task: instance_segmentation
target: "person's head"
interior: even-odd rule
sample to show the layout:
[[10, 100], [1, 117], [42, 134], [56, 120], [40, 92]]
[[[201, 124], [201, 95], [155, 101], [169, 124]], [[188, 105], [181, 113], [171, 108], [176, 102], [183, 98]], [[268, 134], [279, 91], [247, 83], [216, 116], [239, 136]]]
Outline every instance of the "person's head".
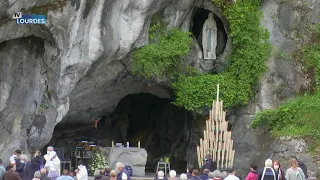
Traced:
[[49, 152], [54, 151], [54, 147], [52, 146], [48, 146], [47, 148], [47, 152], [49, 155]]
[[68, 169], [64, 169], [63, 171], [63, 175], [67, 176], [68, 174], [69, 176], [69, 170]]
[[273, 163], [273, 167], [275, 170], [279, 170], [280, 168], [280, 162], [277, 160], [276, 159]]
[[298, 163], [296, 159], [295, 158], [291, 158], [289, 162], [290, 163], [290, 167], [294, 169], [298, 168]]
[[13, 169], [11, 170], [16, 171], [16, 164], [14, 163], [10, 163], [9, 165], [9, 169]]
[[95, 170], [94, 172], [94, 176], [99, 175], [100, 175], [100, 170]]
[[34, 174], [34, 178], [40, 178], [41, 177], [41, 173], [38, 171], [37, 170]]
[[40, 150], [36, 150], [34, 154], [34, 157], [40, 157], [41, 155], [41, 151]]
[[195, 169], [192, 171], [192, 176], [199, 176], [200, 172], [199, 174], [199, 170]]
[[222, 174], [222, 178], [224, 178], [228, 176], [228, 172], [227, 171], [223, 171]]
[[119, 162], [117, 162], [116, 165], [116, 170], [119, 172], [121, 172], [125, 167], [123, 163]]
[[204, 169], [202, 173], [204, 174], [208, 174], [207, 175], [211, 172], [210, 171], [209, 169]]
[[181, 174], [180, 176], [180, 180], [187, 180], [188, 179], [186, 174]]
[[257, 171], [257, 165], [253, 164], [250, 165], [250, 170], [253, 171]]
[[115, 178], [117, 178], [117, 172], [115, 170], [111, 170], [110, 173], [110, 177], [114, 179]]
[[106, 173], [107, 172], [103, 169], [101, 169], [100, 172], [101, 175], [105, 175]]
[[272, 160], [271, 159], [267, 159], [265, 162], [265, 167], [272, 167]]
[[221, 177], [222, 177], [222, 175], [220, 171], [218, 170], [214, 170], [212, 173], [214, 177], [214, 178]]
[[20, 156], [20, 160], [23, 164], [24, 163], [28, 162], [28, 156], [24, 154], [21, 154]]
[[209, 154], [208, 153], [205, 157], [206, 160], [212, 159], [211, 155]]
[[21, 150], [17, 149], [13, 152], [13, 154], [15, 157], [19, 157], [21, 154], [22, 153]]
[[164, 172], [160, 170], [159, 172], [158, 170], [157, 177], [159, 179], [164, 179]]
[[110, 168], [106, 168], [105, 171], [105, 173], [110, 173]]
[[214, 179], [215, 177], [213, 172], [210, 172], [208, 175], [209, 180], [210, 179]]
[[84, 165], [84, 161], [82, 159], [78, 161], [78, 167], [79, 168], [80, 168], [79, 165], [80, 166]]
[[229, 171], [229, 175], [235, 175], [236, 173], [235, 169], [233, 168], [232, 167]]
[[41, 174], [46, 174], [47, 172], [48, 171], [44, 168], [43, 167], [40, 171]]
[[192, 173], [192, 172], [194, 168], [190, 167], [188, 168], [187, 169], [187, 173]]
[[74, 177], [74, 174], [71, 170], [68, 174], [68, 176]]
[[171, 170], [169, 173], [170, 178], [175, 178], [176, 176], [176, 171], [175, 170]]

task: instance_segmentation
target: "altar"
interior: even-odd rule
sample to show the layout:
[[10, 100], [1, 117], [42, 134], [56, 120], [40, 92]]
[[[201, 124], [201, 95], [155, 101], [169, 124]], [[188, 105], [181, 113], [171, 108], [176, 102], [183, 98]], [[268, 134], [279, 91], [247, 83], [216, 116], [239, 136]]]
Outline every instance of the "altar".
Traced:
[[104, 157], [106, 157], [107, 164], [109, 165], [110, 169], [115, 169], [115, 166], [117, 162], [121, 162], [122, 163], [126, 166], [126, 165], [131, 166], [133, 174], [133, 176], [139, 176], [137, 177], [145, 176], [145, 168], [147, 160], [147, 152], [144, 148], [132, 147], [127, 148], [125, 147], [99, 147], [99, 149]]

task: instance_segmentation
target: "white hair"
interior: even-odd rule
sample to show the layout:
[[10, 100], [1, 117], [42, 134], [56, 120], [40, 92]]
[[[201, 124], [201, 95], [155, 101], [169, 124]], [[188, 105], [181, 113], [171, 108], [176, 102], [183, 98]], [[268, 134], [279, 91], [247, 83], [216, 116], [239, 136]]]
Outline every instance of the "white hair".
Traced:
[[40, 178], [41, 176], [41, 175], [40, 171], [36, 171], [34, 174], [34, 178]]
[[20, 159], [27, 161], [29, 160], [27, 159], [29, 159], [27, 155], [23, 154], [21, 154], [20, 157]]
[[164, 177], [164, 172], [162, 171], [158, 171], [157, 175], [159, 176], [157, 177]]
[[54, 147], [53, 146], [49, 146], [48, 145], [47, 150], [49, 149], [53, 149], [51, 150], [54, 151]]
[[222, 178], [224, 178], [228, 176], [228, 172], [227, 171], [223, 171], [222, 174]]
[[181, 180], [187, 180], [188, 179], [186, 174], [181, 174], [180, 177]]
[[175, 170], [171, 170], [169, 173], [170, 178], [175, 178], [176, 176], [176, 171]]
[[[212, 173], [213, 176], [216, 177], [222, 177], [222, 175], [221, 171], [217, 170], [214, 170]], [[210, 173], [209, 172], [209, 174], [210, 174]]]
[[267, 159], [265, 162], [265, 167], [272, 167], [272, 166], [273, 163], [271, 159]]
[[119, 162], [116, 163], [116, 168], [120, 168], [123, 169], [125, 167], [123, 163]]

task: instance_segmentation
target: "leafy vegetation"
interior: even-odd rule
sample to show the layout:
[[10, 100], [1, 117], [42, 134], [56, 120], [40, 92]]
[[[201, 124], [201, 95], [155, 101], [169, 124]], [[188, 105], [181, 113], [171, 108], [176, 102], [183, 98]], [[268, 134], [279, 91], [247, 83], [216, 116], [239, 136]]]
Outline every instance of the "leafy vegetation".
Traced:
[[[254, 128], [261, 127], [265, 127], [271, 135], [276, 136], [299, 136], [306, 139], [311, 146], [310, 151], [320, 146], [320, 129], [317, 127], [320, 127], [320, 94], [319, 89], [320, 71], [320, 32], [319, 28], [315, 28], [313, 36], [313, 42], [303, 45], [302, 51], [302, 61], [307, 68], [312, 68], [314, 72], [314, 77], [316, 84], [316, 89], [314, 94], [308, 95], [308, 94], [292, 99], [287, 102], [283, 104], [277, 109], [272, 109], [263, 111], [257, 114], [251, 125]], [[320, 27], [318, 24], [316, 27]]]
[[161, 20], [158, 16], [155, 16], [152, 21], [149, 31], [149, 39], [151, 43], [137, 50], [133, 54], [133, 73], [139, 76], [150, 79], [154, 77], [159, 78], [166, 77], [170, 79], [176, 79], [179, 75], [183, 68], [182, 63], [182, 58], [188, 54], [192, 40], [190, 37], [190, 32], [183, 32], [178, 29], [174, 29], [166, 30], [166, 23]]
[[267, 30], [261, 27], [260, 22], [262, 15], [258, 9], [260, 5], [258, 0], [248, 0], [236, 1], [236, 3], [229, 4], [222, 0], [214, 0], [213, 2], [222, 10], [224, 15], [230, 23], [230, 36], [232, 39], [232, 53], [229, 59], [229, 67], [221, 74], [206, 74], [198, 76], [193, 76], [181, 77], [172, 85], [176, 92], [176, 98], [175, 105], [182, 106], [189, 110], [194, 110], [201, 111], [203, 106], [209, 106], [215, 97], [215, 88], [217, 83], [221, 83], [221, 97], [224, 101], [227, 108], [238, 105], [244, 105], [248, 103], [250, 98], [253, 94], [253, 87], [265, 71], [266, 67], [266, 61], [270, 54], [271, 46], [268, 40], [268, 34]]

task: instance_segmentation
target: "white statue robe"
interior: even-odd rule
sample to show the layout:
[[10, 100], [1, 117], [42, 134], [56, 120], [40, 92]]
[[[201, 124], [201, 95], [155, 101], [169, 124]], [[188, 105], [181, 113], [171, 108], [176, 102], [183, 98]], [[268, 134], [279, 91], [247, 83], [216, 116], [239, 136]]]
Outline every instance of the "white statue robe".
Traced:
[[217, 39], [217, 26], [215, 20], [212, 18], [208, 18], [205, 22], [203, 26], [202, 35], [202, 42], [204, 59], [212, 60], [216, 59], [216, 55]]
[[48, 168], [48, 172], [55, 171], [57, 171], [60, 176], [61, 169], [60, 160], [55, 151], [51, 151], [50, 154], [48, 154], [44, 155], [44, 158], [46, 161], [45, 167]]

